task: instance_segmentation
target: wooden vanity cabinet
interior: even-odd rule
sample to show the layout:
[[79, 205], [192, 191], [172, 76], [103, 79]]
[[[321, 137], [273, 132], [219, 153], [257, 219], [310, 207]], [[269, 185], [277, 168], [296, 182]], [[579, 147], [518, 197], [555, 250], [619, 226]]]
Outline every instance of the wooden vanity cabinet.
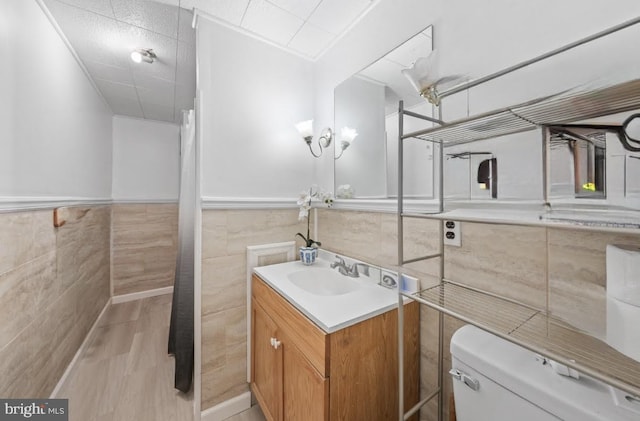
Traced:
[[[393, 310], [330, 334], [323, 331], [258, 277], [254, 274], [252, 290], [252, 371], [251, 387], [267, 419], [271, 421], [358, 421], [385, 421], [396, 419], [398, 415], [397, 368], [397, 310]], [[405, 409], [417, 404], [419, 393], [419, 308], [417, 302], [405, 305]]]

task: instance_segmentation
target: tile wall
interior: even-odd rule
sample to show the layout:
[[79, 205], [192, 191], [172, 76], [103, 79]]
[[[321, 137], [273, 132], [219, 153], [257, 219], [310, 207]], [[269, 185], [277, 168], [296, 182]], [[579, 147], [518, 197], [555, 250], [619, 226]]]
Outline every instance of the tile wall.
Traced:
[[60, 208], [60, 217], [66, 221], [62, 227], [53, 228], [53, 210], [0, 213], [0, 374], [0, 396], [7, 398], [29, 397], [48, 398], [91, 327], [109, 299], [110, 293], [110, 235], [111, 213], [109, 205], [85, 208]]
[[112, 215], [112, 248], [111, 265], [113, 289], [113, 295], [120, 295], [166, 287], [173, 286], [177, 253], [178, 225], [178, 204], [118, 204], [113, 206]]
[[[462, 247], [445, 246], [444, 274], [448, 279], [522, 301], [541, 308], [548, 308], [551, 313], [596, 337], [604, 337], [605, 303], [605, 250], [607, 244], [621, 244], [640, 245], [640, 235], [621, 234], [575, 229], [472, 223], [461, 223]], [[383, 265], [396, 263], [396, 216], [392, 214], [329, 210], [320, 210], [319, 238], [325, 248]], [[423, 306], [421, 313], [421, 388], [424, 396], [434, 390], [437, 380], [437, 312]], [[407, 219], [405, 226], [405, 259], [436, 251], [439, 243], [438, 221], [423, 219]], [[451, 364], [449, 345], [451, 334], [464, 323], [447, 316], [445, 320], [445, 414], [447, 414], [451, 388], [451, 382], [447, 372]], [[409, 265], [418, 277], [429, 282], [438, 269], [437, 261], [419, 266]], [[436, 420], [435, 405], [431, 404], [421, 412], [421, 420]]]
[[246, 308], [247, 278], [246, 263], [246, 246], [290, 241], [294, 240], [296, 232], [306, 232], [306, 222], [298, 222], [298, 209], [272, 210], [203, 210], [202, 223], [202, 411], [249, 390], [246, 380], [247, 354]]

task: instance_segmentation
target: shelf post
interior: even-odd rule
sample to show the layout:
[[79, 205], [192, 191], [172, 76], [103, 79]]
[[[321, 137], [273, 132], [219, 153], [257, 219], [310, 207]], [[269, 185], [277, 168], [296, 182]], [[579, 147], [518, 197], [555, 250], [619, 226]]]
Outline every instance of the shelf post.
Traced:
[[[403, 210], [403, 131], [404, 109], [403, 101], [399, 101], [398, 118], [398, 171], [397, 214], [398, 267], [402, 266], [404, 257], [403, 254], [403, 220], [402, 216]], [[403, 333], [404, 329], [404, 319], [403, 296], [400, 291], [400, 282], [398, 286], [398, 378], [399, 382], [398, 387], [398, 395], [399, 421], [404, 421], [404, 337]], [[398, 271], [398, 282], [402, 274]]]

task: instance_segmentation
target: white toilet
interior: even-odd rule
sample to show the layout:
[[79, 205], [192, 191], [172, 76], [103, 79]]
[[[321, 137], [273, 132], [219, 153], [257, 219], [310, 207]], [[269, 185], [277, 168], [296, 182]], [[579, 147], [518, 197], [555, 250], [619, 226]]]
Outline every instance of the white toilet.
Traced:
[[555, 363], [551, 363], [529, 351], [468, 324], [454, 333], [451, 342], [453, 386], [457, 421], [540, 421], [555, 420], [578, 421], [640, 421], [640, 400], [614, 388]]

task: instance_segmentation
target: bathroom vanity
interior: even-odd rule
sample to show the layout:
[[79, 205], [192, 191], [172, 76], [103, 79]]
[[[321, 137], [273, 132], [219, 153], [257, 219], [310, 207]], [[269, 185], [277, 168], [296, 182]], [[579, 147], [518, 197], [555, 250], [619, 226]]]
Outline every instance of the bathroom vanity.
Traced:
[[[305, 268], [299, 261], [274, 266], [279, 268], [264, 271], [256, 270], [260, 275], [253, 274], [251, 316], [252, 320], [251, 343], [251, 388], [268, 420], [394, 420], [398, 414], [398, 398], [397, 293], [376, 284], [370, 280], [359, 280], [358, 286], [347, 291], [315, 290], [305, 291], [288, 280], [282, 268], [295, 268], [294, 273], [309, 273], [314, 284], [321, 283], [323, 279], [313, 278], [314, 274], [331, 275], [325, 269]], [[404, 407], [412, 407], [419, 399], [419, 306], [415, 301], [405, 303], [404, 358]], [[361, 317], [345, 322], [327, 326], [304, 307], [305, 297], [325, 307], [328, 313], [341, 313], [347, 300], [354, 300], [352, 307], [357, 308], [367, 299], [375, 301], [370, 294], [379, 294], [395, 297], [396, 305], [388, 308], [376, 304], [377, 310], [365, 309]], [[355, 281], [343, 275], [345, 285]]]

